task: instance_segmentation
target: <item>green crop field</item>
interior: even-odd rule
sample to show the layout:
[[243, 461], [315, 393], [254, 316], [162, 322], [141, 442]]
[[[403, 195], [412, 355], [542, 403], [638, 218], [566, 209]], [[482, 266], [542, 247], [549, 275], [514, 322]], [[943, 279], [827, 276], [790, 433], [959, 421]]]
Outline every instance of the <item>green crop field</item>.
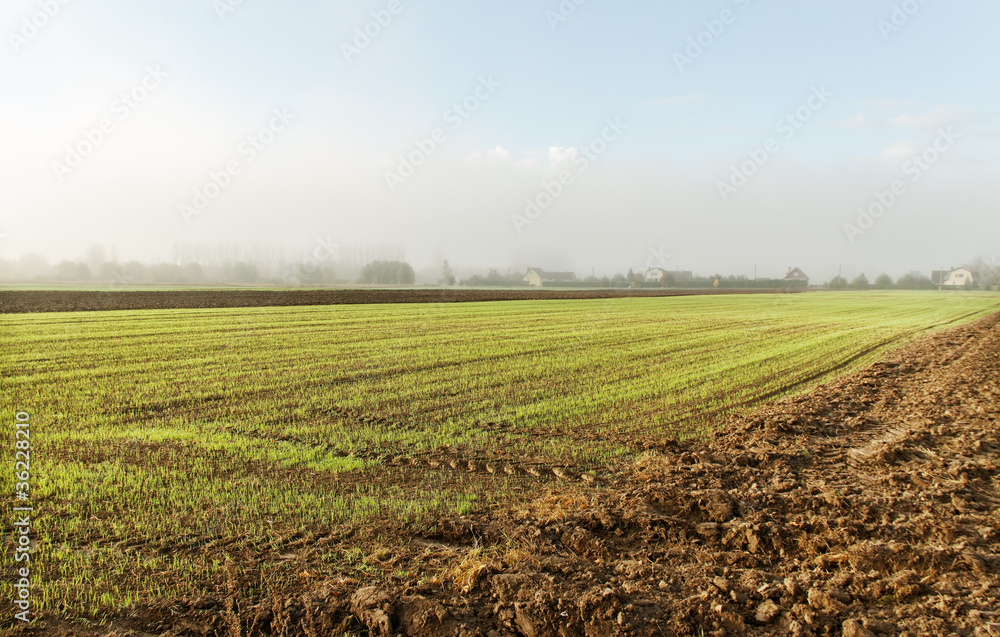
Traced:
[[[1000, 311], [1000, 297], [986, 294], [848, 293], [559, 301], [60, 313], [0, 315], [0, 385], [4, 393], [3, 422], [14, 423], [16, 411], [30, 413], [35, 594], [45, 611], [95, 619], [150, 600], [211, 593], [237, 575], [265, 591], [311, 573], [377, 571], [393, 575], [390, 559], [382, 555], [377, 565], [349, 546], [356, 534], [403, 534], [441, 515], [466, 513], [524, 498], [563, 478], [584, 489], [601, 489], [600, 481], [582, 480], [637, 456], [644, 441], [703, 436], [733, 413], [847, 371], [920, 333]], [[16, 507], [13, 424], [5, 438], [0, 488], [8, 505]], [[7, 525], [2, 559], [6, 570], [13, 566], [12, 528]], [[4, 578], [0, 595], [10, 599], [12, 578]], [[309, 547], [305, 564], [294, 556]]]

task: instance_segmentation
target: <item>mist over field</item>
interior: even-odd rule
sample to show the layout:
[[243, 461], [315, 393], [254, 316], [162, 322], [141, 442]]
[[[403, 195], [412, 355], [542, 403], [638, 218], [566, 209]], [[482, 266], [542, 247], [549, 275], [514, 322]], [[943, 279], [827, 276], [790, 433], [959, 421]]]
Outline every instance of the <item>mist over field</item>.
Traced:
[[[119, 262], [184, 264], [192, 250], [281, 251], [291, 263], [327, 244], [400, 256], [430, 283], [446, 258], [460, 276], [533, 267], [601, 276], [654, 266], [703, 274], [779, 277], [799, 266], [818, 283], [841, 273], [848, 278], [957, 267], [979, 257], [996, 265], [997, 84], [978, 62], [997, 58], [993, 31], [1000, 9], [985, 0], [947, 3], [848, 0], [834, 7], [788, 6], [740, 0], [683, 5], [640, 2], [627, 8], [599, 1], [457, 3], [384, 0], [339, 5], [311, 2], [289, 6], [229, 0], [194, 0], [136, 5], [108, 0], [81, 2], [19, 0], [0, 7], [4, 38], [0, 111], [0, 258], [12, 264], [25, 255], [42, 255], [51, 267], [64, 260], [85, 260], [95, 244]], [[346, 256], [337, 268], [353, 277], [357, 269]]]

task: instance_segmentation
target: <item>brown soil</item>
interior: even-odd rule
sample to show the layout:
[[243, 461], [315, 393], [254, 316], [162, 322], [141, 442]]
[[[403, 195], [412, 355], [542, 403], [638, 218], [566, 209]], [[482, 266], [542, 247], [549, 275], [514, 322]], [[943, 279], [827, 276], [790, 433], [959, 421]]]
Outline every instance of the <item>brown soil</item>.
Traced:
[[637, 297], [689, 296], [693, 295], [722, 294], [794, 293], [800, 290], [706, 290], [696, 289], [635, 290], [593, 289], [571, 290], [519, 289], [443, 289], [348, 289], [326, 290], [187, 290], [139, 291], [0, 291], [0, 314], [9, 313], [120, 310], [217, 308], [359, 304], [481, 302], [492, 301], [598, 299]]
[[[727, 424], [710, 441], [684, 446], [664, 443], [596, 483], [548, 478], [544, 493], [512, 508], [443, 520], [422, 533], [399, 538], [386, 571], [406, 569], [419, 577], [361, 577], [326, 573], [268, 599], [242, 597], [240, 582], [220, 583], [218, 597], [167, 601], [129, 611], [112, 626], [120, 635], [313, 635], [350, 634], [430, 636], [779, 635], [960, 635], [1000, 637], [1000, 314], [921, 338], [867, 369], [825, 384], [809, 394], [780, 400]], [[18, 634], [102, 635], [108, 633], [48, 621]]]

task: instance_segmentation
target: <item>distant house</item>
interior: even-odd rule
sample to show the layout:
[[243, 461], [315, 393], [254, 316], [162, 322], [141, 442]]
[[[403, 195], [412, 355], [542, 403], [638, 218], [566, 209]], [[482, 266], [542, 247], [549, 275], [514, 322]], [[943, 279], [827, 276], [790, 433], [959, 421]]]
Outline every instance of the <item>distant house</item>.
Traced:
[[782, 281], [786, 283], [795, 283], [801, 285], [808, 285], [809, 278], [801, 269], [797, 268], [789, 268], [788, 272]]
[[677, 270], [673, 271], [669, 271], [662, 268], [650, 268], [645, 274], [644, 280], [648, 283], [658, 283], [663, 282], [665, 278], [669, 277], [672, 282], [680, 283], [693, 281], [693, 273], [690, 271], [683, 271]]
[[657, 282], [662, 282], [666, 278], [669, 273], [662, 268], [650, 268], [645, 274], [645, 281], [650, 283]]
[[965, 268], [957, 268], [952, 270], [942, 271], [933, 271], [931, 276], [933, 284], [947, 287], [962, 287], [974, 285], [980, 280], [980, 274]]
[[541, 287], [547, 283], [572, 282], [576, 280], [575, 274], [570, 272], [547, 272], [539, 268], [530, 268], [522, 279], [532, 286]]

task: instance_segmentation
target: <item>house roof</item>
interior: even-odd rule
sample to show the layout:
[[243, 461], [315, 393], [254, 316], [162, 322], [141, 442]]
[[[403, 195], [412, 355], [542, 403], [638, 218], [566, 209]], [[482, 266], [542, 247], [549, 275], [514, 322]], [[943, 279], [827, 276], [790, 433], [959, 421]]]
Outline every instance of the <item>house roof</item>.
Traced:
[[959, 271], [968, 272], [973, 281], [978, 281], [980, 278], [980, 273], [964, 267], [961, 267], [948, 270], [934, 270], [931, 274], [931, 281], [935, 284], [943, 284], [952, 273]]
[[645, 275], [649, 275], [650, 273], [659, 272], [670, 275], [676, 278], [690, 278], [693, 276], [691, 271], [679, 270], [668, 270], [664, 268], [655, 267], [647, 270]]
[[529, 268], [528, 273], [535, 272], [542, 280], [559, 281], [571, 281], [576, 279], [575, 273], [569, 272], [548, 272], [538, 268]]
[[786, 275], [783, 280], [788, 281], [807, 281], [809, 278], [802, 270], [796, 267], [790, 270]]

